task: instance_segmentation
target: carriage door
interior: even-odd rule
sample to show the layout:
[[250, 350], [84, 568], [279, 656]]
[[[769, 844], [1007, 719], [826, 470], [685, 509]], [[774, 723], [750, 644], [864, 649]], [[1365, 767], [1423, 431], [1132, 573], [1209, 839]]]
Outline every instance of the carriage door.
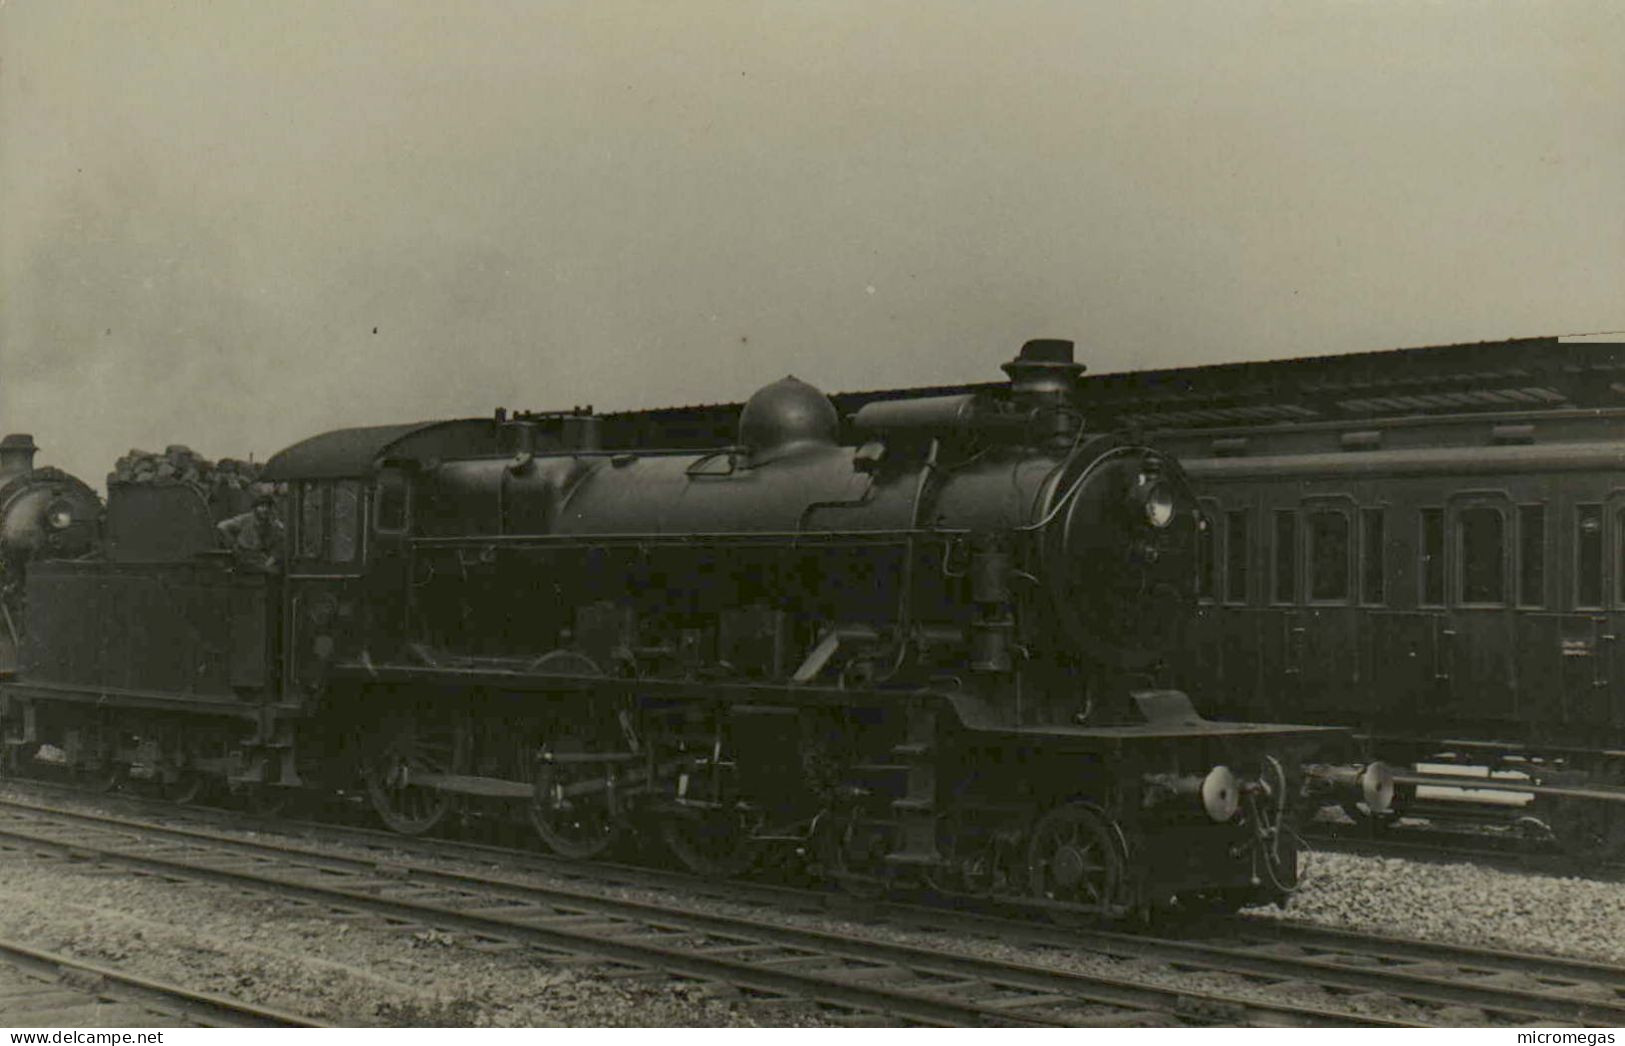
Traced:
[[1452, 721], [1509, 727], [1516, 714], [1515, 687], [1518, 636], [1513, 609], [1516, 599], [1513, 547], [1518, 517], [1512, 499], [1503, 491], [1478, 491], [1455, 494], [1448, 504], [1447, 539], [1450, 543], [1450, 610], [1446, 616], [1440, 654], [1442, 671], [1449, 677], [1448, 716]]
[[1272, 709], [1297, 709], [1301, 703], [1301, 624], [1298, 606], [1298, 522], [1296, 509], [1268, 506], [1264, 515], [1267, 527], [1265, 546], [1265, 607], [1260, 613], [1260, 635], [1264, 669], [1261, 674], [1266, 706]]
[[1352, 497], [1342, 494], [1306, 497], [1302, 503], [1301, 519], [1303, 608], [1297, 626], [1301, 631], [1296, 656], [1304, 686], [1303, 707], [1319, 719], [1356, 705], [1355, 696], [1361, 681], [1357, 614], [1354, 608], [1356, 591], [1357, 509]]
[[289, 592], [286, 655], [290, 699], [319, 691], [333, 662], [359, 653], [361, 636], [359, 605], [361, 569], [366, 545], [362, 481], [357, 479], [303, 481], [295, 484], [296, 505], [294, 547], [287, 578]]
[[[1569, 540], [1560, 576], [1559, 598], [1568, 611], [1560, 617], [1557, 652], [1559, 663], [1559, 703], [1543, 717], [1559, 719], [1560, 724], [1550, 724], [1570, 736], [1577, 730], [1606, 728], [1612, 648], [1617, 647], [1607, 608], [1620, 600], [1609, 566], [1610, 536], [1609, 517], [1620, 510], [1618, 496], [1606, 500], [1585, 500], [1565, 507], [1557, 514]], [[1619, 534], [1617, 520], [1612, 532]]]
[[1361, 603], [1368, 607], [1365, 672], [1372, 681], [1363, 704], [1372, 730], [1383, 736], [1411, 736], [1438, 719], [1439, 710], [1449, 698], [1447, 618], [1444, 605], [1447, 591], [1444, 507], [1366, 506], [1361, 511], [1362, 542]]

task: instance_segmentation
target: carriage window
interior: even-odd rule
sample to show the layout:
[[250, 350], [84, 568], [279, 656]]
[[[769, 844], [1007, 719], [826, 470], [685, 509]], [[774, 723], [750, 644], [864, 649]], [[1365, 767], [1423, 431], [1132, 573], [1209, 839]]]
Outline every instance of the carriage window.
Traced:
[[1273, 599], [1278, 603], [1289, 603], [1296, 601], [1296, 527], [1297, 519], [1295, 511], [1288, 510], [1275, 512], [1275, 562]]
[[299, 554], [302, 559], [321, 559], [325, 542], [325, 510], [323, 485], [316, 482], [307, 482], [301, 485], [299, 528]]
[[1544, 533], [1545, 509], [1544, 505], [1524, 505], [1519, 507], [1519, 605], [1531, 607], [1545, 606], [1545, 537]]
[[1500, 510], [1493, 507], [1482, 506], [1460, 509], [1458, 522], [1461, 579], [1460, 601], [1464, 603], [1503, 603], [1505, 599], [1505, 563], [1504, 518]]
[[1226, 522], [1225, 566], [1226, 583], [1225, 595], [1228, 602], [1245, 604], [1249, 598], [1248, 586], [1249, 510], [1233, 510], [1227, 513]]
[[1362, 556], [1361, 601], [1366, 604], [1380, 605], [1385, 602], [1385, 553], [1384, 536], [1385, 510], [1381, 508], [1367, 508], [1361, 510], [1361, 536]]
[[1322, 511], [1309, 512], [1306, 520], [1310, 577], [1310, 599], [1317, 601], [1334, 601], [1347, 599], [1350, 589], [1350, 528], [1348, 516], [1341, 511]]
[[1420, 602], [1425, 605], [1442, 605], [1444, 601], [1444, 530], [1442, 509], [1421, 509], [1421, 572], [1422, 588]]
[[1210, 601], [1216, 599], [1216, 535], [1213, 515], [1207, 512], [1199, 514], [1196, 555], [1197, 567], [1197, 595], [1200, 600]]
[[334, 483], [333, 491], [331, 543], [329, 559], [334, 562], [347, 563], [356, 559], [357, 536], [360, 502], [360, 486], [357, 481], [347, 480]]
[[1581, 505], [1576, 507], [1576, 565], [1575, 604], [1577, 608], [1600, 608], [1602, 604], [1603, 559], [1602, 509], [1600, 505]]
[[379, 474], [374, 499], [374, 528], [381, 532], [398, 533], [404, 531], [407, 525], [407, 490], [404, 477], [397, 472], [390, 471]]

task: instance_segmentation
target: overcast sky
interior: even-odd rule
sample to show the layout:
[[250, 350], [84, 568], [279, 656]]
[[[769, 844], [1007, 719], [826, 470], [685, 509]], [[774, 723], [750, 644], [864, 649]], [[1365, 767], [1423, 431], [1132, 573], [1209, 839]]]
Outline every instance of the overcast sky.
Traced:
[[831, 390], [988, 379], [1025, 338], [1071, 336], [1097, 372], [1625, 327], [1625, 3], [1583, 2], [892, 2], [304, 2], [0, 0], [0, 429], [33, 431], [51, 461], [99, 481], [121, 452], [183, 441], [209, 456], [267, 454], [308, 434], [346, 425], [594, 403], [602, 409], [739, 398], [788, 371]]

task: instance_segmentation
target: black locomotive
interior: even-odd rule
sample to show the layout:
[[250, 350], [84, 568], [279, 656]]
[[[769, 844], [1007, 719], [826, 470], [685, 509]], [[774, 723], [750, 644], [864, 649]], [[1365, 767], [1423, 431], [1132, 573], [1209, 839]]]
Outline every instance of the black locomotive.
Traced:
[[298, 443], [269, 460], [261, 479], [289, 485], [290, 546], [281, 572], [248, 572], [217, 548], [208, 510], [188, 488], [111, 489], [104, 557], [44, 564], [31, 573], [25, 666], [0, 692], [8, 748], [23, 766], [42, 753], [103, 780], [122, 770], [190, 795], [209, 779], [264, 797], [299, 788], [364, 789], [384, 821], [401, 832], [427, 832], [455, 811], [519, 813], [557, 853], [592, 858], [632, 831], [658, 834], [685, 864], [707, 874], [732, 874], [777, 845], [860, 890], [900, 880], [1118, 915], [1180, 898], [1227, 905], [1279, 897], [1295, 884], [1297, 849], [1289, 822], [1306, 793], [1336, 790], [1382, 804], [1383, 778], [1346, 767], [1347, 734], [1339, 729], [1207, 722], [1163, 676], [1191, 616], [1201, 517], [1177, 462], [1141, 442], [1084, 424], [1071, 342], [1033, 341], [1005, 369], [1012, 380], [953, 395], [867, 402], [843, 422], [827, 397], [791, 377], [762, 389], [744, 405], [733, 445], [672, 451], [638, 439], [638, 426], [580, 411], [340, 430]]

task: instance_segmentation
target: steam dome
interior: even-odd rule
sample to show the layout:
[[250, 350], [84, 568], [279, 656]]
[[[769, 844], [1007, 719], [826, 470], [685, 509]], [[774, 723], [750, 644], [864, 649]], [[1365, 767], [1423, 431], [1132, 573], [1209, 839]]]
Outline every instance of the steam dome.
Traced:
[[834, 445], [838, 435], [838, 415], [831, 401], [817, 388], [792, 376], [787, 377], [760, 389], [750, 397], [740, 415], [739, 442], [755, 455], [806, 445]]

